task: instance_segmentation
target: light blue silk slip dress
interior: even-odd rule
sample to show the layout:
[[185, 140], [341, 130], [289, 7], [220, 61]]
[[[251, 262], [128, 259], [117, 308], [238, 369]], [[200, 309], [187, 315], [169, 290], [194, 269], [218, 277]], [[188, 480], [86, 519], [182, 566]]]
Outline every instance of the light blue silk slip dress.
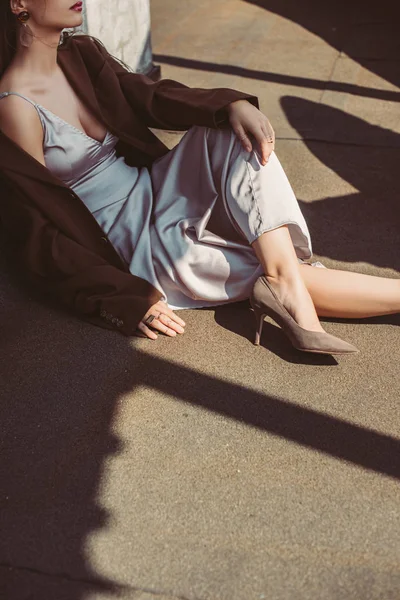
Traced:
[[[44, 131], [43, 148], [46, 167], [74, 191], [86, 205], [118, 252], [128, 265], [131, 273], [148, 281], [162, 293], [164, 298], [173, 309], [208, 307], [248, 298], [255, 280], [263, 271], [250, 245], [261, 233], [287, 224], [299, 259], [309, 259], [312, 254], [309, 232], [292, 189], [274, 152], [266, 166], [262, 166], [256, 151], [246, 152], [231, 129], [216, 130], [197, 126], [190, 129], [176, 147], [155, 162], [150, 169], [128, 166], [122, 157], [117, 157], [115, 149], [118, 139], [108, 131], [102, 142], [95, 140], [42, 106], [15, 92], [0, 93], [0, 99], [10, 94], [19, 95], [36, 107]], [[219, 217], [218, 235], [206, 228], [216, 209]], [[225, 237], [219, 230], [228, 232]]]

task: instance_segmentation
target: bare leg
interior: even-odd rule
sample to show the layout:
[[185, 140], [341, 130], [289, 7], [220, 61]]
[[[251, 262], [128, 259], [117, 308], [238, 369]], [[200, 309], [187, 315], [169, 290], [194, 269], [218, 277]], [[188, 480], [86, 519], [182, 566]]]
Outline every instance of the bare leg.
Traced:
[[391, 314], [400, 312], [400, 279], [392, 279], [372, 276], [346, 271], [319, 268], [315, 268], [308, 265], [300, 265], [300, 272], [313, 301], [314, 305], [319, 316], [343, 318], [363, 318]]
[[287, 226], [283, 226], [263, 234], [251, 245], [264, 269], [264, 273], [276, 292], [280, 300], [300, 326], [311, 331], [324, 331], [320, 323], [310, 294], [304, 282], [290, 234]]

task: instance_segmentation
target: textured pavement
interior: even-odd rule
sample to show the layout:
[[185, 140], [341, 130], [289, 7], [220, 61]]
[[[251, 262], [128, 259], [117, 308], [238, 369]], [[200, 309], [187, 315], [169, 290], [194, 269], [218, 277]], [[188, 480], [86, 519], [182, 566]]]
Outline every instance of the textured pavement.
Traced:
[[[1, 362], [0, 367], [0, 599], [13, 600], [398, 600], [400, 596], [400, 537], [399, 316], [356, 322], [328, 321], [325, 329], [357, 345], [362, 352], [350, 358], [315, 357], [295, 352], [273, 322], [265, 322], [261, 348], [253, 347], [254, 319], [245, 303], [210, 310], [184, 311], [188, 332], [178, 339], [132, 340], [78, 321], [26, 291], [4, 265], [0, 279]], [[259, 95], [261, 106], [277, 130], [277, 150], [310, 226], [316, 257], [326, 265], [399, 278], [400, 50], [397, 3], [336, 2], [328, 4], [316, 1], [152, 0], [154, 62], [161, 65], [163, 75], [194, 86], [236, 88]], [[171, 146], [178, 142], [180, 134], [169, 132], [159, 134]]]

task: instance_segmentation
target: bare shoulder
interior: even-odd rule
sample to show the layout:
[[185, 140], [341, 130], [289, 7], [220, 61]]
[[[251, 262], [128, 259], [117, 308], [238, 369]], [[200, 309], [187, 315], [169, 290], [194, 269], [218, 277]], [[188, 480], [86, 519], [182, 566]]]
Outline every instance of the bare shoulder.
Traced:
[[[0, 127], [1, 131], [37, 160], [45, 165], [43, 150], [43, 130], [41, 122], [35, 106], [20, 96], [10, 95], [0, 99]], [[5, 89], [2, 84], [0, 89]]]

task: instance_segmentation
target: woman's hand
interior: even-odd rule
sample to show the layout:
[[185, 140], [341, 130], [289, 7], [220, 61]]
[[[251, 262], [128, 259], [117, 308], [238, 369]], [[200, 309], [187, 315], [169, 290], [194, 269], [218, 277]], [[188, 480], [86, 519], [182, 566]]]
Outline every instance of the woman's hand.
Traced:
[[156, 331], [152, 331], [154, 329], [168, 336], [175, 337], [177, 333], [182, 334], [184, 331], [185, 322], [176, 315], [168, 306], [164, 301], [159, 301], [149, 309], [138, 326], [138, 329], [147, 337], [154, 340], [158, 338]]
[[261, 148], [261, 161], [264, 166], [267, 163], [270, 155], [274, 149], [275, 145], [275, 133], [267, 117], [247, 100], [239, 100], [231, 103], [227, 107], [230, 123], [234, 131], [241, 142], [245, 150], [250, 152], [253, 148], [250, 139], [247, 135], [252, 134]]

